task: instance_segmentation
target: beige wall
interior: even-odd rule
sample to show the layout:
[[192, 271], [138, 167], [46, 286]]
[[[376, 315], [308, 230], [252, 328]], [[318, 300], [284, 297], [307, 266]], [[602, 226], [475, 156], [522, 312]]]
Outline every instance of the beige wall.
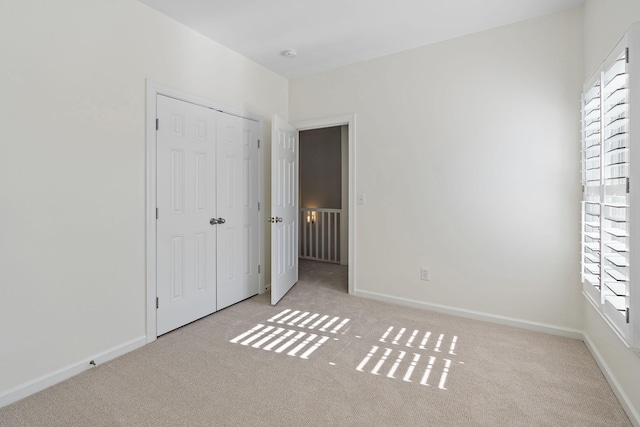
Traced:
[[[582, 301], [579, 273], [579, 133], [582, 72], [582, 8], [558, 14], [516, 24], [290, 81], [290, 120], [295, 121], [352, 112], [357, 113], [356, 172], [356, 192], [366, 194], [366, 205], [357, 206], [356, 266], [357, 290], [564, 327], [580, 329], [582, 322]], [[420, 266], [431, 268], [431, 282], [419, 281]]]
[[[57, 1], [19, 0], [0, 2], [0, 128], [2, 132], [2, 154], [0, 158], [0, 367], [0, 392], [64, 368], [145, 335], [145, 79], [269, 117], [274, 113], [288, 117], [287, 80], [169, 19], [135, 0], [67, 0]], [[264, 140], [269, 140], [270, 122], [266, 121]]]
[[[629, 410], [633, 413], [636, 420], [640, 421], [640, 358], [638, 354], [628, 349], [605, 322], [600, 314], [585, 299], [583, 303], [585, 307], [584, 329], [592, 344], [602, 357], [602, 361], [606, 364], [605, 368], [624, 394], [620, 396]], [[640, 20], [640, 0], [587, 0], [585, 4], [584, 22], [585, 34], [585, 66], [584, 77], [585, 81], [593, 73], [629, 28], [631, 24]]]

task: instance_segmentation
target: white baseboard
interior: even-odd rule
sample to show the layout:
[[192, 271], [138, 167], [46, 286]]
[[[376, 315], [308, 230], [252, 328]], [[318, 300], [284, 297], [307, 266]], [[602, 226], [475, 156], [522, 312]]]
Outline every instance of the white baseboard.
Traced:
[[640, 415], [634, 407], [631, 401], [620, 385], [595, 345], [588, 335], [584, 332], [583, 337], [584, 342], [600, 369], [629, 418], [632, 424], [636, 427], [640, 427]]
[[4, 391], [0, 391], [0, 408], [8, 405], [38, 392], [81, 373], [93, 367], [89, 362], [93, 360], [96, 366], [111, 360], [143, 346], [146, 344], [146, 336], [142, 336], [131, 340], [100, 353], [77, 362], [12, 388]]
[[558, 326], [492, 314], [442, 305], [427, 303], [415, 300], [398, 297], [366, 291], [356, 290], [354, 295], [366, 298], [394, 304], [452, 315], [504, 325], [556, 335], [579, 340], [583, 340], [583, 332], [579, 330], [575, 329], [566, 328]]

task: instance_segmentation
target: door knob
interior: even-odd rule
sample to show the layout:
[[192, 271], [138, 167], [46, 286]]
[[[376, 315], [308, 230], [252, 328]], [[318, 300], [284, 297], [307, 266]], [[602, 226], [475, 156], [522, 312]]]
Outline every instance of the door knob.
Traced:
[[283, 222], [283, 218], [279, 217], [277, 217], [276, 220], [276, 222], [280, 223]]
[[210, 224], [212, 225], [223, 224], [227, 221], [223, 218], [213, 218], [210, 220]]
[[270, 217], [267, 221], [271, 223], [279, 223], [283, 222], [283, 218], [279, 217]]

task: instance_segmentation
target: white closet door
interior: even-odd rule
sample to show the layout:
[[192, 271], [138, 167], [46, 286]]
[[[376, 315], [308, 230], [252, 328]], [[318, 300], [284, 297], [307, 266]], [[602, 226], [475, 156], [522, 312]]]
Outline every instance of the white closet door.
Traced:
[[157, 231], [157, 335], [162, 334], [214, 312], [216, 308], [216, 227], [209, 223], [216, 211], [215, 184], [215, 147], [216, 111], [160, 95], [157, 99], [158, 128], [157, 133], [157, 199], [158, 210]]
[[273, 116], [272, 127], [272, 214], [271, 221], [272, 231], [271, 302], [274, 306], [291, 288], [298, 280], [298, 171], [299, 143], [297, 130], [277, 116]]
[[258, 186], [257, 167], [258, 149], [257, 122], [224, 113], [217, 113], [217, 176], [218, 190], [217, 194], [218, 240], [217, 308], [221, 309], [250, 297], [258, 293]]

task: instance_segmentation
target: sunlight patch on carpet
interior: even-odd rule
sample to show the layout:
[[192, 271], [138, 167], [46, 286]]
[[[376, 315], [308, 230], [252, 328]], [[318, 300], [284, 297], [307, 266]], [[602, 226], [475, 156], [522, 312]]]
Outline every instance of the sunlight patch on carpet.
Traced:
[[[450, 340], [443, 334], [434, 334], [430, 331], [422, 332], [416, 329], [409, 333], [406, 328], [397, 329], [391, 325], [377, 341], [383, 345], [372, 345], [369, 351], [356, 368], [359, 372], [368, 372], [374, 375], [382, 375], [392, 379], [401, 379], [405, 382], [419, 381], [419, 384], [426, 386], [437, 385], [437, 389], [446, 390], [446, 381], [451, 369], [453, 356], [457, 356], [455, 350], [458, 340], [458, 336], [453, 336]], [[415, 371], [419, 372], [414, 377]], [[433, 355], [428, 353], [438, 353]]]
[[[366, 343], [375, 340], [366, 354], [356, 367], [357, 371], [410, 383], [446, 390], [447, 379], [453, 366], [465, 363], [456, 360], [456, 347], [458, 343], [458, 336], [447, 336], [443, 333], [390, 326], [376, 339], [355, 335], [359, 344], [350, 340], [348, 336], [344, 337], [350, 329], [350, 319], [302, 310], [285, 309], [270, 318], [266, 322], [258, 324], [230, 340], [231, 343], [262, 350], [307, 359], [324, 344], [329, 340], [338, 341], [338, 335], [343, 342], [343, 347], [334, 357], [353, 344], [356, 351], [366, 351]], [[336, 366], [335, 361], [331, 360], [329, 365]]]
[[285, 324], [289, 326], [295, 326], [312, 330], [317, 328], [321, 332], [329, 331], [329, 333], [337, 334], [342, 328], [346, 326], [350, 319], [346, 318], [342, 319], [340, 317], [327, 315], [322, 315], [318, 313], [304, 312], [297, 310], [293, 311], [289, 309], [286, 309], [267, 320], [272, 323]]
[[[308, 359], [310, 355], [329, 339], [329, 337], [307, 332], [299, 331], [261, 324], [257, 325], [234, 338], [229, 342], [277, 353], [285, 353], [286, 350], [290, 349], [286, 354], [290, 356], [297, 356], [303, 359]], [[304, 352], [302, 350], [306, 348]]]
[[[338, 340], [334, 335], [343, 334], [348, 330], [347, 325], [351, 319], [298, 310], [285, 309], [267, 320], [266, 324], [270, 323], [274, 325], [258, 324], [229, 341], [232, 343], [278, 353], [284, 353], [290, 356], [298, 356], [303, 359], [308, 359], [312, 353], [331, 338], [325, 334], [334, 334], [333, 340]], [[289, 329], [289, 327], [299, 328], [304, 330]]]

